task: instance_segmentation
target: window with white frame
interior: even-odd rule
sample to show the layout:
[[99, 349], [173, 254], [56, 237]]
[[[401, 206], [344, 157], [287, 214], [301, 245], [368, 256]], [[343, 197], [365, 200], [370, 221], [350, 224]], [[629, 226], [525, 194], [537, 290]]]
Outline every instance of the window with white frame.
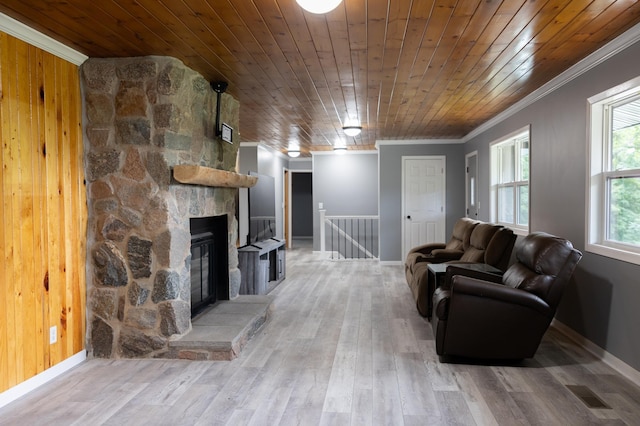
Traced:
[[587, 250], [633, 263], [640, 264], [640, 77], [589, 99], [590, 111], [588, 182], [587, 189], [588, 206], [587, 225]]
[[530, 158], [530, 130], [528, 126], [490, 144], [491, 160], [491, 220], [511, 228], [516, 232], [526, 234], [529, 229], [529, 180]]

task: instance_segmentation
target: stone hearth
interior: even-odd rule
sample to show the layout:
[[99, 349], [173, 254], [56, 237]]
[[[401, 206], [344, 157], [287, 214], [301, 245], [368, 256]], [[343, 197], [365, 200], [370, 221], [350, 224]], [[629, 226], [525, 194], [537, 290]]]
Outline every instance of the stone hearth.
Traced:
[[[182, 163], [235, 172], [238, 142], [231, 144], [222, 141], [214, 135], [216, 99], [208, 81], [176, 59], [163, 57], [89, 59], [81, 67], [84, 102], [85, 164], [88, 186], [87, 349], [94, 357], [171, 357], [175, 350], [169, 349], [169, 343], [180, 339], [192, 330], [190, 314], [190, 241], [189, 218], [228, 215], [229, 278], [229, 296], [232, 300], [238, 295], [240, 276], [236, 246], [237, 234], [236, 203], [237, 189], [181, 184], [172, 179], [172, 168]], [[237, 130], [239, 122], [239, 103], [226, 93], [221, 96], [221, 120]]]

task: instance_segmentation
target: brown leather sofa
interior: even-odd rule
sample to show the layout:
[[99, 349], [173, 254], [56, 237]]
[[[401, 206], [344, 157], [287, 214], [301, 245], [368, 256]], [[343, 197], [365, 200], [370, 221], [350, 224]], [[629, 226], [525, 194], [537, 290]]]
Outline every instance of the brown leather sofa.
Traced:
[[421, 262], [440, 263], [450, 260], [458, 260], [464, 253], [464, 249], [469, 243], [471, 233], [475, 227], [480, 222], [464, 217], [455, 222], [450, 240], [446, 243], [429, 243], [412, 248], [407, 255], [405, 263], [405, 272], [408, 283], [412, 281], [414, 266]]
[[508, 266], [516, 236], [511, 229], [498, 225], [463, 218], [456, 222], [451, 241], [444, 247], [440, 247], [436, 244], [422, 246], [422, 251], [414, 249], [408, 254], [405, 266], [406, 279], [415, 300], [417, 308], [420, 314], [427, 317], [431, 317], [431, 301], [435, 284], [429, 281], [428, 267], [429, 263], [457, 262], [478, 263], [486, 263], [504, 271]]
[[[516, 249], [516, 262], [509, 267], [498, 283], [483, 280], [463, 275], [466, 271], [453, 265], [448, 267], [444, 286], [436, 289], [433, 298], [434, 313], [432, 321], [437, 355], [500, 360], [515, 360], [533, 357], [554, 316], [564, 290], [572, 275], [582, 255], [568, 240], [545, 233], [540, 232], [530, 234], [519, 243]], [[496, 281], [495, 277], [486, 277]]]

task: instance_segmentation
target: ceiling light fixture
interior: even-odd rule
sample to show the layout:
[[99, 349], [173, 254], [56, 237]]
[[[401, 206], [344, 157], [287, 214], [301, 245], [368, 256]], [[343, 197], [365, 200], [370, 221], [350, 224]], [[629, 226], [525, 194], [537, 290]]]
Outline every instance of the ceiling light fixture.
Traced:
[[299, 157], [300, 155], [300, 150], [296, 149], [292, 149], [288, 150], [288, 156], [294, 158]]
[[335, 146], [333, 149], [336, 154], [342, 154], [346, 153], [347, 149], [347, 147], [345, 146]]
[[358, 119], [351, 118], [347, 118], [343, 123], [343, 130], [346, 135], [350, 137], [355, 137], [361, 133], [362, 127]]
[[362, 129], [362, 126], [354, 125], [351, 125], [347, 126], [343, 126], [343, 130], [344, 132], [347, 136], [354, 137], [360, 134]]
[[342, 0], [296, 0], [299, 6], [311, 13], [318, 14], [322, 14], [327, 13], [336, 8], [340, 4]]

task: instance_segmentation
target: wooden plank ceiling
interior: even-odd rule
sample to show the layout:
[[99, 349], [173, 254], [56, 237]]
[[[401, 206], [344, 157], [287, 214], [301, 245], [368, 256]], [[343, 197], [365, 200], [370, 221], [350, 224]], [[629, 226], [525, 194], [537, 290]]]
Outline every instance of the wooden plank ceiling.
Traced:
[[[228, 92], [241, 102], [240, 140], [260, 142], [284, 152], [288, 146], [300, 146], [304, 156], [311, 150], [330, 149], [334, 144], [346, 143], [349, 149], [373, 149], [376, 140], [392, 139], [460, 138], [640, 21], [640, 2], [625, 0], [564, 0], [534, 1], [512, 0], [345, 0], [327, 15], [315, 15], [304, 11], [292, 0], [1, 0], [0, 11], [91, 57], [119, 57], [149, 55], [165, 55], [177, 57], [211, 81], [228, 81]], [[355, 138], [346, 138], [341, 127], [347, 118], [360, 119], [364, 131]]]

